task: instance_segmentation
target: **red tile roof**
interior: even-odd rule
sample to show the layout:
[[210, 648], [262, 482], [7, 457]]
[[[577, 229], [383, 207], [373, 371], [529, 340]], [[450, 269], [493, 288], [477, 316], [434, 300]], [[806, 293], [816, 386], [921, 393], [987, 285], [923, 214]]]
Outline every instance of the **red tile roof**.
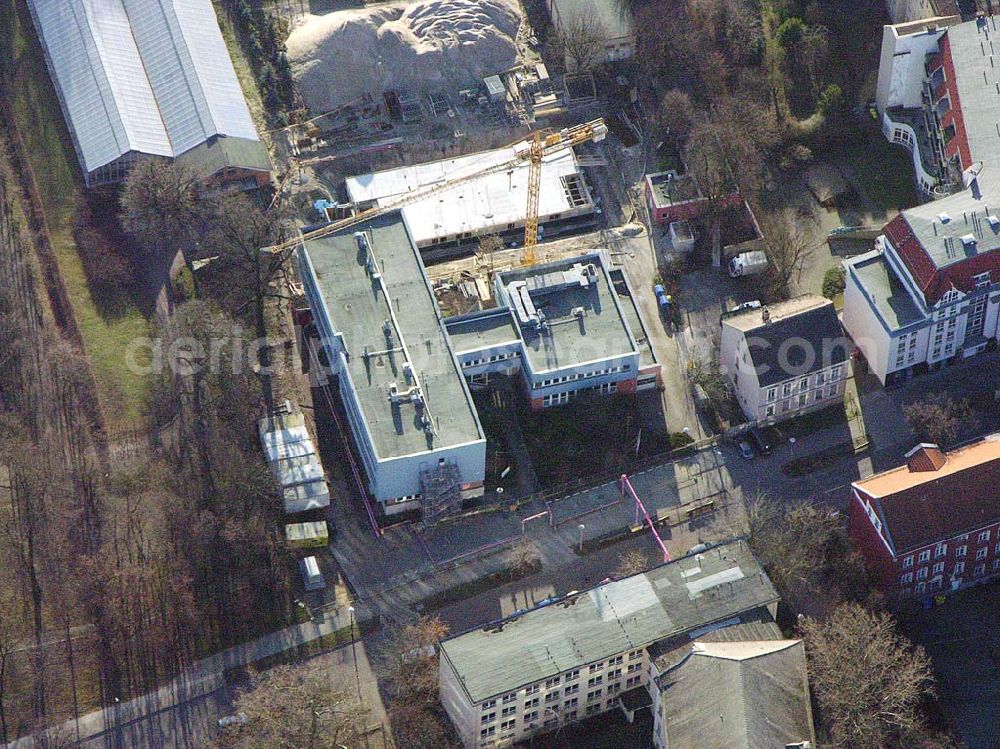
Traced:
[[1000, 522], [1000, 505], [996, 501], [996, 487], [1000, 485], [1000, 439], [991, 437], [964, 448], [946, 454], [947, 461], [936, 470], [912, 470], [908, 464], [853, 484], [855, 488], [872, 498], [873, 506], [881, 517], [897, 556], [919, 548]]

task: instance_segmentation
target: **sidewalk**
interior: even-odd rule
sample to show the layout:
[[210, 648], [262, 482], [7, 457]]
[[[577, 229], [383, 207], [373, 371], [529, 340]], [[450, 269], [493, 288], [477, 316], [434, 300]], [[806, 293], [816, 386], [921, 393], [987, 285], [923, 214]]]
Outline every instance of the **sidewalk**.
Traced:
[[[150, 693], [84, 715], [79, 718], [80, 740], [84, 741], [156, 713], [171, 709], [226, 686], [226, 671], [252, 664], [350, 627], [350, 612], [343, 611], [325, 615], [321, 622], [310, 621], [270, 633], [251, 642], [238, 645], [194, 663], [166, 685]], [[61, 725], [50, 728], [46, 733], [51, 736], [65, 735], [75, 737], [78, 729], [76, 721], [68, 721]], [[40, 747], [32, 737], [24, 737], [6, 744], [4, 749], [35, 749]], [[371, 616], [367, 610], [358, 610], [355, 625], [361, 627]]]

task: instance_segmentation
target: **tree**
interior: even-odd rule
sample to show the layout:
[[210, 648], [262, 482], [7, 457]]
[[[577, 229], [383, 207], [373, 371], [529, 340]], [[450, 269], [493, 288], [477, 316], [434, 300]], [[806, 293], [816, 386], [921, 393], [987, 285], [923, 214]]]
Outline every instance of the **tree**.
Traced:
[[806, 26], [802, 19], [797, 17], [790, 17], [780, 24], [776, 32], [776, 37], [781, 46], [788, 52], [798, 46], [806, 32]]
[[833, 299], [839, 294], [843, 293], [846, 287], [845, 271], [843, 266], [838, 265], [827, 270], [824, 274], [822, 284], [822, 292], [823, 296], [829, 299]]
[[897, 633], [894, 621], [888, 614], [871, 612], [855, 604], [840, 605], [824, 622], [806, 618], [802, 625], [807, 652], [812, 690], [818, 701], [825, 721], [829, 724], [833, 747], [848, 749], [880, 749], [891, 746], [913, 746], [903, 738], [921, 729], [918, 708], [921, 701], [932, 694], [932, 678], [929, 660], [922, 648], [916, 647]]
[[803, 31], [800, 41], [798, 52], [798, 56], [809, 75], [810, 80], [815, 96], [820, 90], [820, 85], [825, 73], [830, 47], [828, 30], [823, 26], [809, 26]]
[[210, 206], [202, 194], [204, 176], [192, 168], [176, 161], [168, 163], [158, 159], [147, 158], [141, 160], [132, 167], [124, 184], [120, 199], [122, 227], [151, 251], [167, 250], [174, 252], [184, 249], [201, 235]]
[[508, 557], [508, 565], [511, 570], [517, 573], [526, 573], [531, 571], [541, 564], [540, 551], [535, 543], [526, 540], [522, 540], [515, 545], [510, 551]]
[[618, 559], [618, 564], [612, 574], [613, 578], [622, 578], [627, 577], [645, 572], [650, 566], [650, 561], [648, 555], [642, 551], [638, 550], [630, 550], [620, 555]]
[[556, 43], [563, 55], [567, 71], [571, 73], [588, 73], [606, 60], [605, 42], [609, 33], [595, 16], [581, 13], [568, 18], [560, 26], [556, 36]]
[[243, 690], [235, 700], [235, 710], [248, 716], [245, 724], [236, 723], [223, 731], [218, 742], [219, 749], [341, 749], [344, 745], [356, 746], [358, 732], [363, 730], [366, 711], [350, 693], [344, 693], [334, 688], [330, 673], [316, 662], [292, 666], [282, 665], [254, 674], [249, 687]]
[[903, 406], [903, 413], [921, 441], [928, 442], [943, 446], [954, 443], [963, 427], [971, 426], [975, 420], [968, 400], [964, 399], [957, 401], [944, 394], [932, 394], [923, 400], [914, 402]]
[[658, 139], [675, 143], [686, 138], [690, 132], [695, 120], [695, 110], [690, 97], [687, 93], [677, 89], [670, 89], [664, 93], [660, 100], [659, 106], [654, 116], [654, 126], [657, 132]]
[[837, 84], [831, 84], [825, 87], [819, 97], [817, 108], [819, 112], [828, 118], [834, 117], [843, 113], [845, 106], [845, 101], [842, 89]]
[[793, 283], [799, 280], [806, 264], [812, 257], [816, 248], [808, 243], [806, 236], [799, 226], [791, 222], [782, 213], [775, 213], [766, 216], [760, 225], [770, 266], [771, 293], [775, 302], [786, 299], [790, 296]]

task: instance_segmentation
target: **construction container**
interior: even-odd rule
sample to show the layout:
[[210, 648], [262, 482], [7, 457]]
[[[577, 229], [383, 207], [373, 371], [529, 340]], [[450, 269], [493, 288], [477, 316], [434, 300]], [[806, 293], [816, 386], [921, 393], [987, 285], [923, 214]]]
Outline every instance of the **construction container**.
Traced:
[[292, 523], [285, 526], [286, 543], [290, 549], [301, 549], [325, 547], [329, 542], [329, 534], [327, 521], [316, 521], [314, 522]]
[[313, 591], [323, 589], [327, 586], [320, 570], [316, 556], [309, 556], [299, 561], [300, 570], [303, 578], [304, 586], [306, 591]]

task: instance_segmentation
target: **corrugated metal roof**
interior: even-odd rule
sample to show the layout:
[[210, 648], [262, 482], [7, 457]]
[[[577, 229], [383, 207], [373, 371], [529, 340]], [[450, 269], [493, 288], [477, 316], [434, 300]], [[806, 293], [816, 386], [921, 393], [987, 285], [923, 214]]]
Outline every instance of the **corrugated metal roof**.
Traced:
[[209, 0], [29, 0], [48, 63], [85, 171], [92, 172], [131, 151], [174, 157], [219, 134], [255, 140], [259, 139]]

